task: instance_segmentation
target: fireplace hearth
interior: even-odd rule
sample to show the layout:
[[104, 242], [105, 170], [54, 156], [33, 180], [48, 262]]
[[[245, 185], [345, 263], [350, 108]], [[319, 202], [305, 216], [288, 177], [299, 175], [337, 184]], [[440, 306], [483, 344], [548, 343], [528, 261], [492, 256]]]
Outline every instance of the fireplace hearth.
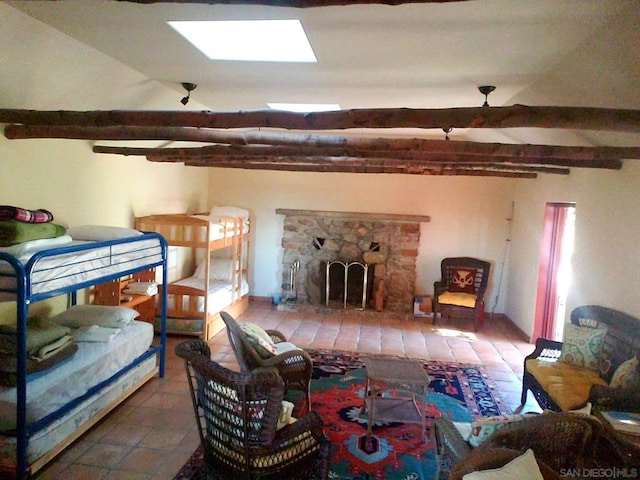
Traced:
[[[327, 305], [339, 308], [371, 309], [372, 293], [383, 280], [386, 294], [383, 310], [400, 313], [412, 313], [415, 291], [416, 259], [420, 242], [420, 222], [429, 222], [429, 217], [423, 216], [278, 209], [276, 213], [285, 215], [282, 240], [283, 254], [283, 274], [281, 287], [283, 292], [296, 292], [296, 303], [323, 306]], [[296, 273], [292, 284], [292, 266]]]

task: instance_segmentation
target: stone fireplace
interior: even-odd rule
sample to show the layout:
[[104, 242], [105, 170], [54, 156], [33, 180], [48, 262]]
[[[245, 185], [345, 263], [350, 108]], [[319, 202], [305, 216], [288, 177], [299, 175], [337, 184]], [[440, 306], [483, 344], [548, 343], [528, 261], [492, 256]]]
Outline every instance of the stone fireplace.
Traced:
[[[366, 265], [368, 282], [359, 293], [350, 293], [356, 300], [348, 301], [345, 308], [359, 308], [364, 304], [366, 308], [372, 308], [372, 301], [377, 291], [384, 294], [384, 311], [410, 313], [413, 307], [413, 299], [415, 295], [416, 259], [420, 242], [420, 223], [429, 221], [429, 216], [278, 209], [276, 213], [285, 215], [282, 240], [283, 254], [282, 298], [284, 302], [324, 306], [327, 298], [327, 264], [334, 262], [350, 263], [355, 262]], [[344, 298], [334, 298], [334, 304], [339, 304]]]

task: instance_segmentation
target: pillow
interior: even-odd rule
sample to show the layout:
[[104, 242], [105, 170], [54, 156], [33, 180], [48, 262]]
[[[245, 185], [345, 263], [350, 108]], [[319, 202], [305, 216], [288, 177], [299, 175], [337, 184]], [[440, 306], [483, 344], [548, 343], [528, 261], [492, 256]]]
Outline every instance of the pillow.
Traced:
[[615, 371], [609, 384], [610, 387], [619, 388], [630, 388], [639, 384], [640, 384], [640, 374], [638, 368], [638, 359], [636, 355], [621, 364]]
[[508, 424], [514, 422], [519, 421], [531, 415], [527, 414], [515, 414], [511, 415], [501, 415], [481, 418], [471, 422], [452, 422], [461, 435], [464, 440], [474, 447], [478, 447], [483, 441], [496, 431]]
[[67, 229], [67, 234], [71, 236], [74, 240], [101, 241], [113, 240], [143, 235], [142, 232], [131, 228], [110, 226], [94, 225], [85, 225], [72, 227]]
[[566, 324], [564, 330], [563, 343], [560, 356], [558, 360], [575, 366], [597, 371], [599, 367], [599, 359], [602, 346], [607, 330], [604, 328], [594, 328], [579, 326], [572, 324]]
[[475, 285], [476, 269], [460, 267], [453, 267], [451, 271], [451, 282], [448, 287], [449, 292], [460, 292], [474, 294], [476, 293]]
[[276, 354], [276, 350], [273, 342], [271, 338], [262, 328], [255, 324], [249, 323], [241, 323], [240, 327], [243, 331], [251, 344], [262, 358], [270, 358]]
[[96, 325], [104, 327], [120, 328], [124, 327], [140, 315], [137, 311], [130, 308], [118, 306], [86, 305], [75, 305], [49, 320], [61, 325], [73, 328]]
[[[233, 259], [225, 259], [211, 258], [211, 261], [209, 275], [210, 280], [225, 281], [231, 282], [233, 275]], [[194, 273], [194, 277], [202, 279], [205, 279], [206, 264], [206, 260], [201, 262]]]
[[237, 207], [231, 206], [213, 206], [210, 212], [209, 216], [211, 221], [215, 222], [219, 222], [220, 218], [234, 218], [238, 217], [242, 218], [246, 220], [249, 218], [249, 212], [245, 209]]
[[544, 480], [532, 449], [528, 449], [524, 454], [512, 460], [500, 468], [484, 470], [470, 473], [463, 476], [463, 480]]
[[471, 434], [468, 440], [469, 444], [474, 447], [478, 447], [483, 441], [496, 431], [511, 423], [519, 421], [525, 418], [525, 414], [516, 414], [514, 415], [504, 415], [482, 418], [471, 423]]
[[286, 400], [282, 400], [281, 405], [279, 416], [277, 422], [276, 429], [279, 430], [284, 427], [288, 425], [297, 421], [296, 417], [292, 417], [292, 413], [294, 408], [294, 404]]

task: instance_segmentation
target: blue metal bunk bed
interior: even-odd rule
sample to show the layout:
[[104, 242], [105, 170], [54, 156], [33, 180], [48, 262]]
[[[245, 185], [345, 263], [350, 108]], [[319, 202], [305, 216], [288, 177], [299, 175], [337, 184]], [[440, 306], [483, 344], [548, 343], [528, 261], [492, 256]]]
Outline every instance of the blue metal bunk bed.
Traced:
[[[158, 365], [153, 371], [163, 378], [165, 372], [166, 338], [167, 244], [164, 238], [156, 233], [145, 233], [139, 236], [106, 241], [81, 243], [38, 251], [25, 263], [12, 255], [0, 251], [0, 263], [4, 268], [0, 269], [0, 300], [5, 301], [10, 298], [16, 302], [17, 329], [16, 334], [16, 428], [0, 431], [0, 437], [15, 437], [15, 469], [18, 480], [28, 478], [33, 472], [28, 457], [28, 449], [30, 438], [76, 408], [82, 408], [82, 403], [100, 395], [103, 388], [120, 381], [127, 381], [125, 375], [144, 362], [156, 355]], [[162, 307], [159, 343], [154, 341], [147, 351], [103, 381], [89, 388], [85, 393], [29, 425], [27, 407], [27, 386], [32, 376], [27, 374], [27, 319], [30, 304], [62, 295], [70, 295], [70, 305], [75, 305], [78, 291], [94, 285], [112, 280], [141, 271], [162, 266]], [[132, 392], [128, 392], [103, 408], [104, 414], [113, 409]], [[67, 446], [77, 435], [69, 441], [63, 439]]]

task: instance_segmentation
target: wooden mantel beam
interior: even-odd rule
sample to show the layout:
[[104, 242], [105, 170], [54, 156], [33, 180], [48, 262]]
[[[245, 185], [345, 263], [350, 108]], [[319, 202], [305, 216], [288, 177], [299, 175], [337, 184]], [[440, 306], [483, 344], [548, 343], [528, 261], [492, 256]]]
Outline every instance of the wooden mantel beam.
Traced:
[[632, 132], [640, 132], [640, 110], [614, 109], [582, 107], [562, 107], [513, 105], [515, 106], [434, 109], [384, 108], [302, 113], [270, 110], [229, 112], [193, 111], [42, 111], [11, 109], [0, 109], [0, 123], [14, 123], [28, 125], [68, 125], [101, 127], [114, 126], [175, 126], [209, 128], [242, 128], [259, 127], [282, 128], [292, 130], [332, 130], [358, 128], [420, 128], [424, 129], [463, 128], [502, 128], [525, 127]]

